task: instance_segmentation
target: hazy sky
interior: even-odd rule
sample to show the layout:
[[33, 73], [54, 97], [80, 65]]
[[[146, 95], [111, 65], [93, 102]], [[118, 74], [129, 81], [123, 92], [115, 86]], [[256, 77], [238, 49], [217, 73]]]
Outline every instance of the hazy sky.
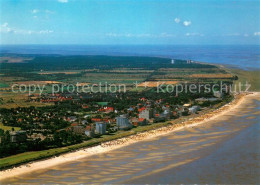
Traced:
[[3, 44], [260, 44], [260, 0], [256, 1], [244, 0], [144, 0], [0, 0], [0, 43]]

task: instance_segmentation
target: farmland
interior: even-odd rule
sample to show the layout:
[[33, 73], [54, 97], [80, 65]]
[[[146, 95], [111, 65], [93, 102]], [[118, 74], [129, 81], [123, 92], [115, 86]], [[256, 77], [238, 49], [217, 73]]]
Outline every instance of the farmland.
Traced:
[[[38, 85], [43, 87], [43, 93], [51, 93], [51, 84], [57, 84], [64, 85], [65, 89], [69, 89], [67, 86], [71, 84], [79, 86], [100, 84], [104, 87], [104, 84], [125, 84], [128, 90], [135, 92], [143, 91], [147, 88], [151, 88], [155, 87], [159, 84], [168, 84], [175, 85], [179, 83], [185, 83], [189, 82], [198, 83], [211, 83], [221, 81], [232, 83], [235, 79], [235, 75], [223, 68], [214, 65], [197, 62], [188, 62], [185, 60], [175, 60], [175, 64], [171, 63], [171, 59], [150, 57], [123, 57], [101, 56], [65, 56], [49, 55], [45, 56], [37, 55], [9, 55], [2, 57], [1, 69], [0, 96], [3, 99], [0, 103], [0, 107], [9, 108], [21, 106], [43, 106], [42, 104], [34, 102], [27, 102], [27, 97], [26, 93], [20, 93], [18, 97], [17, 94], [13, 93], [11, 88], [14, 84], [21, 85]], [[41, 93], [37, 89], [34, 93]]]

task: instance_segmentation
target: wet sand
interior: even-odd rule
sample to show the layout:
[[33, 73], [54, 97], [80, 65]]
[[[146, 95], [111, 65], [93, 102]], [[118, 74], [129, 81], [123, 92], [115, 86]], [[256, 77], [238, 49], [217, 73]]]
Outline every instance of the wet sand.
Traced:
[[257, 137], [259, 125], [259, 95], [249, 95], [230, 109], [221, 112], [219, 116], [213, 119], [205, 121], [199, 125], [193, 124], [181, 130], [172, 131], [167, 134], [156, 137], [150, 137], [144, 141], [134, 142], [130, 145], [114, 145], [107, 147], [98, 146], [105, 152], [99, 154], [86, 156], [85, 151], [79, 151], [83, 155], [74, 156], [73, 161], [67, 163], [54, 166], [48, 166], [48, 162], [52, 162], [47, 159], [45, 167], [39, 168], [35, 171], [26, 171], [26, 169], [33, 169], [30, 167], [17, 168], [25, 170], [28, 174], [11, 173], [16, 171], [10, 170], [8, 174], [13, 174], [13, 177], [2, 181], [3, 184], [10, 183], [33, 183], [37, 184], [42, 183], [62, 183], [66, 184], [91, 183], [136, 183], [140, 184], [147, 183], [252, 183], [257, 183], [259, 174], [258, 157], [258, 137]]

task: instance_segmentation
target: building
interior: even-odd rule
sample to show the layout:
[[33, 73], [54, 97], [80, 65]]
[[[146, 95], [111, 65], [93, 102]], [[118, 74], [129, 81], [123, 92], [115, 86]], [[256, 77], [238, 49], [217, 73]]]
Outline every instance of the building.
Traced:
[[88, 124], [88, 121], [87, 120], [83, 120], [80, 122], [84, 125]]
[[32, 140], [41, 139], [39, 140], [44, 140], [46, 137], [41, 133], [34, 133], [30, 136], [28, 137], [31, 138]]
[[213, 91], [213, 95], [218, 98], [222, 98], [223, 97], [223, 93], [219, 91]]
[[101, 122], [103, 120], [100, 118], [91, 118], [91, 121], [94, 122]]
[[127, 129], [132, 128], [132, 124], [130, 123], [128, 118], [124, 115], [120, 115], [122, 116], [116, 117], [116, 124], [119, 129]]
[[175, 62], [172, 58], [171, 63], [172, 64], [176, 63]]
[[86, 127], [85, 134], [86, 136], [90, 137], [94, 137], [95, 133], [93, 125], [89, 125]]
[[133, 109], [135, 108], [131, 107], [127, 109], [129, 110], [127, 111], [133, 112], [135, 110]]
[[99, 134], [105, 134], [106, 132], [106, 122], [97, 122], [95, 123], [96, 125], [96, 133]]
[[94, 137], [94, 134], [95, 132], [91, 130], [85, 130], [85, 135], [89, 137]]
[[138, 126], [144, 126], [148, 124], [148, 121], [147, 120], [143, 118], [139, 118], [138, 121]]
[[153, 110], [151, 109], [146, 109], [142, 110], [139, 114], [139, 118], [145, 118], [143, 119], [150, 120], [153, 116]]
[[19, 142], [17, 143], [22, 142], [26, 141], [27, 138], [26, 131], [21, 130], [19, 131], [14, 131], [10, 133], [10, 141], [13, 142]]
[[191, 106], [193, 107], [189, 108], [189, 113], [193, 113], [191, 114], [197, 113], [198, 110], [199, 112], [200, 108], [199, 106]]
[[114, 108], [112, 107], [103, 107], [105, 108], [101, 108], [100, 107], [99, 112], [106, 112], [107, 113], [114, 112]]
[[138, 126], [138, 118], [136, 117], [131, 117], [130, 121], [132, 125], [137, 126]]
[[185, 104], [182, 106], [187, 108], [191, 106], [191, 104]]
[[164, 117], [166, 119], [170, 119], [172, 117], [172, 113], [169, 109], [165, 109], [163, 112], [163, 113], [160, 114], [160, 117]]
[[213, 102], [219, 100], [219, 98], [207, 98], [201, 97], [203, 98], [199, 98], [195, 99], [195, 101], [201, 103], [209, 101], [209, 102]]
[[143, 126], [148, 124], [148, 121], [146, 119], [142, 118], [140, 118], [132, 117], [131, 120], [132, 125], [137, 126]]
[[75, 122], [77, 119], [77, 117], [75, 116], [72, 116], [68, 117], [67, 121], [71, 122]]

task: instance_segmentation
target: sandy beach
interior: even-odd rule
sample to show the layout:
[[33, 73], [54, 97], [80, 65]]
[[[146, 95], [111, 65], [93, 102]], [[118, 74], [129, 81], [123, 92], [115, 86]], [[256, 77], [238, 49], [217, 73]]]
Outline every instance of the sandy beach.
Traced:
[[255, 93], [241, 94], [236, 96], [236, 98], [230, 103], [222, 107], [211, 112], [192, 119], [186, 121], [179, 124], [170, 125], [166, 127], [163, 127], [158, 129], [145, 132], [108, 142], [102, 144], [97, 146], [79, 150], [78, 151], [65, 154], [59, 156], [44, 160], [33, 162], [26, 164], [22, 165], [18, 167], [6, 170], [0, 172], [0, 180], [16, 176], [20, 176], [22, 174], [33, 172], [33, 171], [43, 169], [61, 164], [79, 159], [106, 152], [122, 147], [135, 143], [139, 141], [147, 140], [155, 137], [171, 133], [175, 131], [190, 127], [198, 126], [206, 123], [212, 121], [219, 119], [223, 115], [228, 113], [232, 110], [247, 103], [247, 100], [254, 97], [259, 96], [259, 93]]

